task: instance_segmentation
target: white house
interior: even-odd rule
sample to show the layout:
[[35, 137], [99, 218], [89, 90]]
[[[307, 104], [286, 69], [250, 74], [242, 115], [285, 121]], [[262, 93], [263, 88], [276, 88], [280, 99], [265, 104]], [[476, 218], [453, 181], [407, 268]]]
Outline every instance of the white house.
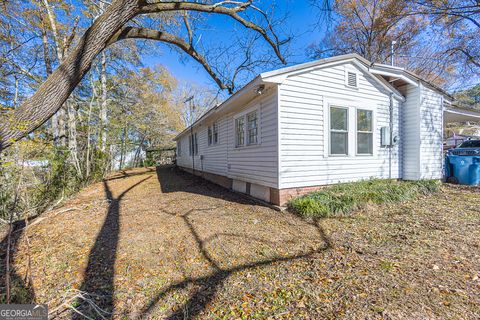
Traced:
[[375, 178], [387, 178], [413, 180], [424, 179], [441, 179], [443, 156], [442, 149], [444, 114], [445, 105], [450, 107], [452, 99], [447, 93], [401, 68], [371, 63], [359, 55], [351, 54], [311, 62], [260, 74], [248, 84], [220, 105], [210, 110], [190, 127], [177, 136], [177, 165], [183, 169], [196, 174], [221, 185], [277, 205], [284, 205], [290, 198], [329, 184]]

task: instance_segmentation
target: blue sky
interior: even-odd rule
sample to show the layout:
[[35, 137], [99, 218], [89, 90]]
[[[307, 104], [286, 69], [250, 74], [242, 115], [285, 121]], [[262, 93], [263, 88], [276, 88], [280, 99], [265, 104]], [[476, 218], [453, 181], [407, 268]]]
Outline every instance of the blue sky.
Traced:
[[[310, 5], [309, 0], [277, 0], [275, 16], [281, 17], [287, 14], [287, 18], [280, 28], [287, 33], [294, 35], [293, 39], [289, 45], [289, 54], [287, 60], [289, 65], [305, 62], [309, 60], [306, 50], [313, 43], [317, 43], [323, 39], [324, 35], [321, 28], [317, 26], [318, 11]], [[178, 53], [170, 50], [167, 46], [161, 46], [161, 55], [152, 55], [144, 56], [142, 61], [145, 65], [150, 66], [157, 64], [161, 64], [168, 68], [173, 75], [181, 82], [193, 82], [204, 85], [214, 86], [213, 82], [209, 76], [197, 62], [190, 58], [184, 59], [180, 61]], [[208, 20], [205, 30], [200, 30], [199, 34], [203, 37], [201, 41], [208, 39], [209, 43], [215, 42], [222, 43], [230, 41], [232, 34], [236, 30], [243, 31], [241, 26], [229, 17], [215, 17]], [[269, 49], [263, 40], [263, 44], [259, 43], [262, 49]], [[261, 68], [260, 72], [273, 68], [269, 67]], [[260, 1], [267, 4], [263, 5], [268, 7], [268, 1]], [[273, 55], [273, 50], [270, 50]]]

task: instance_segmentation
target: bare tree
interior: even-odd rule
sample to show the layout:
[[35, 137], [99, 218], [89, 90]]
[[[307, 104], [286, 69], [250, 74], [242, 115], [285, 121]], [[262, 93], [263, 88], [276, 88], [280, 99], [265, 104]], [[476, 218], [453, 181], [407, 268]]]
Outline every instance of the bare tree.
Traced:
[[[178, 13], [189, 11], [200, 13], [222, 15], [230, 17], [244, 27], [260, 34], [263, 38], [273, 49], [277, 57], [285, 64], [285, 60], [280, 49], [282, 43], [270, 26], [272, 25], [267, 16], [257, 7], [253, 4], [253, 0], [243, 1], [224, 1], [199, 3], [195, 1], [161, 2], [150, 2], [142, 0], [115, 0], [107, 9], [86, 31], [70, 54], [64, 58], [61, 64], [38, 89], [33, 96], [12, 112], [0, 124], [0, 150], [9, 146], [15, 141], [22, 138], [40, 126], [58, 111], [81, 80], [90, 69], [95, 58], [108, 46], [125, 39], [151, 39], [171, 44], [178, 47], [200, 63], [203, 67], [217, 83], [220, 88], [234, 91], [234, 87], [225, 85], [213, 70], [211, 65], [193, 44], [179, 36], [164, 31], [128, 25], [128, 22], [138, 16], [159, 13]], [[248, 18], [247, 11], [262, 18], [263, 24], [253, 22]]]
[[412, 0], [411, 3], [413, 8], [410, 14], [412, 15], [429, 17], [434, 24], [445, 28], [446, 34], [450, 40], [444, 54], [452, 55], [459, 59], [463, 59], [467, 67], [480, 68], [480, 44], [478, 40], [478, 34], [480, 31], [480, 2], [477, 0], [447, 0], [443, 1], [423, 0]]
[[448, 0], [442, 1], [418, 0], [311, 0], [320, 11], [323, 22], [327, 22], [334, 27], [324, 41], [318, 45], [312, 45], [310, 49], [312, 56], [316, 58], [326, 56], [355, 52], [374, 62], [381, 63], [391, 63], [391, 44], [395, 42], [394, 48], [397, 65], [404, 67], [439, 85], [449, 83], [450, 87], [455, 82], [469, 82], [472, 75], [478, 74], [480, 66], [480, 44], [478, 40], [478, 31], [480, 31], [480, 3], [475, 0]]
[[387, 63], [391, 57], [391, 41], [397, 41], [397, 54], [399, 48], [403, 54], [407, 52], [416, 44], [416, 38], [426, 24], [410, 14], [410, 9], [406, 0], [379, 0], [375, 1], [343, 0], [336, 0], [324, 2], [320, 1], [320, 9], [329, 14], [330, 10], [335, 12], [336, 16], [328, 16], [330, 22], [334, 19], [335, 27], [321, 46], [313, 47], [313, 55], [319, 57], [325, 55], [350, 53], [355, 51], [367, 59], [379, 63]]

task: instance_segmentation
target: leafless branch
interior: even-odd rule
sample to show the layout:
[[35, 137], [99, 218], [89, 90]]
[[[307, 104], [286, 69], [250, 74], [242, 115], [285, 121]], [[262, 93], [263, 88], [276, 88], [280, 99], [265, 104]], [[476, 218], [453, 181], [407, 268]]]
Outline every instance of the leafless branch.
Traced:
[[214, 80], [220, 88], [229, 90], [230, 94], [233, 88], [227, 87], [213, 70], [205, 58], [190, 44], [179, 37], [169, 33], [145, 28], [127, 27], [123, 27], [110, 42], [109, 44], [124, 39], [144, 39], [155, 40], [171, 44], [176, 46], [188, 54], [203, 66], [208, 73]]
[[[255, 31], [261, 34], [264, 38], [274, 50], [280, 61], [285, 64], [286, 61], [281, 52], [279, 47], [284, 43], [276, 41], [277, 37], [273, 32], [273, 39], [264, 28], [252, 22], [247, 20], [238, 13], [244, 11], [252, 5], [252, 1], [240, 2], [223, 1], [211, 5], [189, 2], [169, 2], [145, 3], [141, 6], [140, 13], [144, 14], [171, 11], [192, 11], [221, 14], [229, 16], [247, 28]], [[220, 4], [235, 4], [235, 7], [226, 7]]]
[[186, 12], [184, 12], [183, 17], [184, 23], [188, 33], [189, 41], [189, 43], [192, 47], [193, 43], [193, 35], [192, 31], [188, 18], [188, 13]]

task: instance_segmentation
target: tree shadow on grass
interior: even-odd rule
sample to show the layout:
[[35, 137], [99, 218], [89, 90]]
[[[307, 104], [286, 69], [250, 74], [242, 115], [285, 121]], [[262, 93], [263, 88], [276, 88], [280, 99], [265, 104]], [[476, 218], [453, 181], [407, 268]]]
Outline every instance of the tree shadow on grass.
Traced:
[[[12, 223], [12, 230], [10, 242], [10, 294], [10, 303], [22, 304], [33, 303], [35, 299], [35, 292], [28, 275], [22, 276], [16, 272], [14, 265], [15, 263], [15, 255], [19, 242], [25, 230], [26, 224], [26, 220], [20, 220]], [[8, 231], [0, 243], [0, 256], [2, 262], [6, 262], [8, 242]], [[1, 263], [0, 268], [0, 278], [2, 282], [2, 291], [6, 290], [6, 267], [5, 263]], [[1, 293], [0, 303], [6, 303], [6, 291]]]
[[103, 180], [106, 181], [110, 181], [127, 178], [127, 177], [131, 177], [140, 175], [144, 175], [151, 172], [155, 172], [156, 169], [152, 168], [145, 168], [145, 170], [141, 170], [137, 172], [133, 171], [134, 172], [125, 171], [127, 170], [122, 170], [111, 176]]
[[266, 205], [238, 193], [233, 192], [219, 185], [215, 184], [200, 177], [182, 170], [175, 166], [169, 165], [159, 166], [155, 169], [160, 186], [161, 192], [166, 194], [168, 193], [183, 192], [201, 195], [237, 203], [244, 204], [266, 206]]
[[[217, 208], [201, 208], [197, 209], [190, 209], [186, 213], [182, 214], [170, 212], [166, 209], [160, 209], [163, 213], [180, 218], [191, 233], [200, 253], [203, 258], [214, 271], [208, 275], [200, 277], [188, 277], [182, 281], [176, 282], [165, 288], [149, 301], [140, 312], [141, 317], [149, 317], [155, 309], [156, 305], [169, 294], [186, 288], [192, 285], [197, 287], [190, 295], [186, 302], [165, 318], [170, 320], [179, 319], [192, 319], [200, 315], [214, 298], [218, 291], [226, 280], [232, 275], [239, 272], [273, 264], [309, 258], [318, 253], [327, 250], [332, 247], [331, 241], [325, 233], [318, 220], [314, 221], [308, 222], [298, 217], [302, 222], [314, 227], [317, 234], [324, 244], [322, 247], [304, 252], [285, 256], [278, 256], [271, 258], [244, 263], [229, 267], [222, 267], [209, 252], [207, 248], [208, 243], [222, 235], [235, 238], [240, 237], [249, 241], [259, 241], [267, 243], [271, 243], [271, 241], [259, 238], [241, 234], [227, 233], [216, 234], [203, 240], [190, 217], [193, 214], [198, 212], [215, 210]], [[175, 176], [175, 172], [166, 172], [165, 169], [157, 169], [158, 176], [163, 191], [168, 190], [168, 192], [183, 191], [209, 195], [210, 191], [197, 188], [190, 188], [187, 182], [187, 189], [181, 189], [182, 182], [178, 180], [186, 179], [183, 177]], [[224, 196], [231, 200], [249, 201], [230, 192], [230, 195]], [[202, 182], [202, 184], [215, 188], [208, 182]], [[190, 181], [196, 181], [196, 177], [186, 178]]]
[[[310, 223], [315, 226], [319, 236], [325, 244], [323, 247], [298, 254], [287, 256], [280, 256], [268, 259], [242, 264], [228, 268], [222, 268], [210, 254], [206, 248], [209, 241], [217, 236], [210, 237], [205, 240], [201, 239], [193, 224], [189, 219], [189, 215], [199, 211], [208, 211], [215, 208], [208, 208], [206, 209], [192, 209], [185, 214], [180, 216], [193, 236], [200, 252], [203, 257], [214, 270], [214, 272], [207, 276], [196, 278], [188, 278], [184, 280], [173, 284], [163, 290], [149, 302], [141, 312], [142, 316], [148, 316], [155, 308], [156, 304], [168, 294], [177, 290], [181, 290], [191, 285], [197, 286], [196, 290], [192, 293], [186, 302], [176, 311], [169, 315], [166, 319], [172, 320], [183, 319], [192, 319], [199, 315], [208, 305], [214, 298], [217, 292], [228, 277], [238, 272], [279, 263], [308, 258], [317, 253], [327, 250], [332, 246], [330, 240], [325, 234], [318, 222]], [[242, 237], [254, 241], [258, 241], [258, 238], [252, 239], [247, 235]], [[177, 215], [161, 210], [169, 214], [179, 216]], [[241, 235], [234, 235], [238, 237]]]
[[[120, 203], [125, 195], [130, 191], [152, 177], [147, 177], [129, 187], [118, 196], [114, 197], [106, 181], [103, 182], [106, 196], [109, 202], [106, 218], [90, 252], [87, 267], [85, 271], [83, 284], [80, 287], [80, 291], [85, 292], [94, 303], [96, 307], [84, 301], [77, 301], [78, 307], [76, 311], [80, 313], [74, 313], [73, 319], [83, 319], [87, 316], [94, 319], [103, 317], [106, 318], [111, 318], [114, 310], [114, 303], [113, 299], [114, 293], [114, 270], [118, 243], [119, 239], [120, 219]], [[101, 310], [95, 308], [98, 306]]]

